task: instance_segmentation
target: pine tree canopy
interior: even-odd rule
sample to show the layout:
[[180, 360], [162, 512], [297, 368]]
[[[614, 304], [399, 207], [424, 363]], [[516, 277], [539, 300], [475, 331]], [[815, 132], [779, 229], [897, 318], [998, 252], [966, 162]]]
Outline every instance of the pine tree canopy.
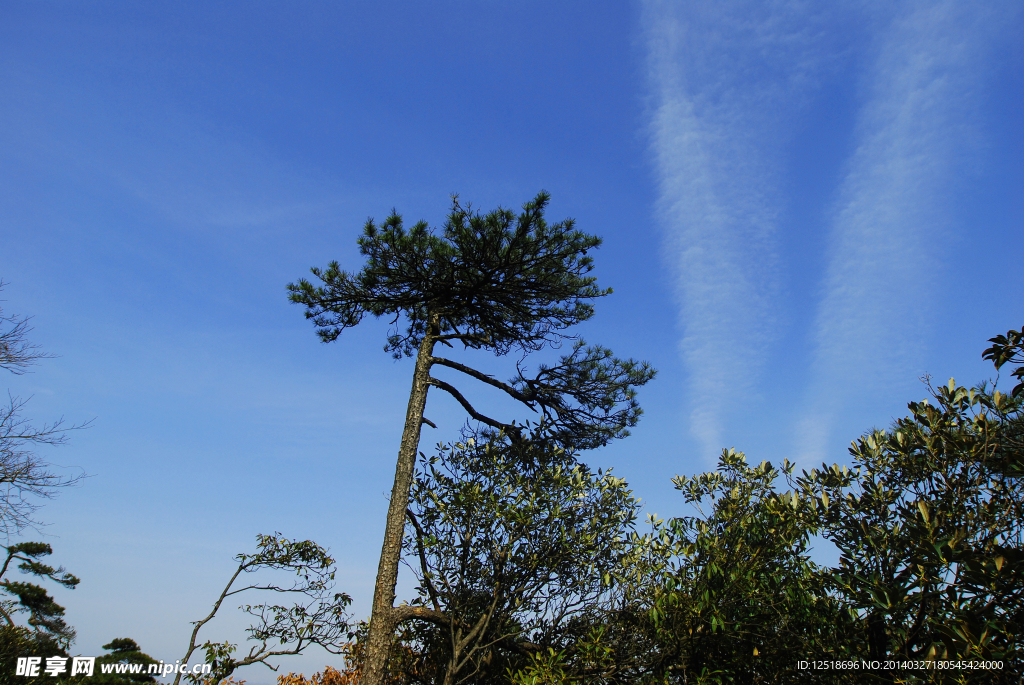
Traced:
[[[600, 245], [601, 239], [575, 230], [572, 218], [548, 225], [543, 215], [550, 196], [543, 191], [525, 205], [519, 215], [501, 207], [485, 215], [461, 205], [456, 195], [441, 235], [436, 235], [422, 220], [406, 231], [401, 216], [394, 212], [379, 226], [370, 218], [359, 241], [360, 252], [368, 259], [359, 273], [343, 272], [337, 262], [331, 262], [326, 269], [311, 269], [323, 285], [315, 286], [304, 279], [287, 287], [292, 301], [306, 306], [306, 317], [313, 320], [320, 338], [327, 343], [336, 339], [344, 329], [357, 325], [365, 314], [392, 318], [393, 328], [384, 349], [397, 357], [413, 355], [426, 332], [431, 316], [437, 317], [441, 339], [456, 339], [471, 347], [487, 347], [502, 355], [514, 348], [531, 351], [565, 337], [559, 332], [594, 315], [591, 300], [611, 293], [596, 287], [589, 252]], [[399, 326], [404, 316], [405, 328]]]

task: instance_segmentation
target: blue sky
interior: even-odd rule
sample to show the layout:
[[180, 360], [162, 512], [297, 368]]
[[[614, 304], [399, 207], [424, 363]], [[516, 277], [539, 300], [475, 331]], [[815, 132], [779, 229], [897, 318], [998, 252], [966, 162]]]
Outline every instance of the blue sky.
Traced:
[[[709, 469], [723, 446], [741, 448], [751, 459], [844, 462], [849, 441], [873, 426], [883, 427], [923, 394], [922, 374], [971, 384], [992, 374], [980, 357], [986, 338], [1022, 324], [1019, 291], [1024, 230], [1024, 60], [1022, 15], [1015, 2], [852, 3], [508, 3], [463, 1], [432, 3], [8, 3], [0, 11], [0, 261], [6, 311], [34, 315], [32, 338], [57, 355], [26, 376], [5, 378], [12, 394], [31, 397], [30, 417], [95, 422], [47, 458], [92, 476], [41, 510], [55, 559], [83, 578], [78, 590], [56, 593], [80, 635], [75, 651], [93, 655], [112, 637], [131, 636], [159, 660], [181, 658], [191, 621], [204, 614], [231, 572], [233, 554], [251, 549], [256, 533], [276, 531], [328, 545], [339, 559], [339, 586], [354, 596], [357, 617], [367, 611], [412, 366], [382, 353], [386, 325], [368, 321], [329, 346], [320, 344], [283, 287], [332, 259], [359, 268], [355, 239], [367, 216], [382, 218], [394, 207], [408, 219], [440, 224], [453, 191], [482, 209], [516, 207], [544, 188], [553, 195], [550, 218], [570, 217], [606, 241], [596, 257], [598, 282], [615, 289], [581, 331], [587, 339], [656, 365], [661, 374], [639, 397], [647, 413], [631, 437], [587, 458], [594, 465], [613, 466], [662, 517], [683, 511], [670, 476]], [[423, 444], [449, 438], [462, 419], [448, 398], [433, 397], [426, 414], [441, 425]], [[242, 641], [243, 619], [230, 610], [205, 637]], [[339, 660], [316, 655], [283, 664], [306, 673]], [[243, 676], [255, 684], [273, 679], [253, 670]]]

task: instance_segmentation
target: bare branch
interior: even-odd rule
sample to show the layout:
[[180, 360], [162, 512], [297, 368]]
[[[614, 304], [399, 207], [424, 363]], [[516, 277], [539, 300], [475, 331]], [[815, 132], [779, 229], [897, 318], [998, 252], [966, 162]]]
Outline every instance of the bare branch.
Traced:
[[420, 561], [422, 576], [424, 582], [435, 610], [440, 611], [440, 606], [438, 600], [437, 593], [430, 579], [430, 575], [427, 563], [423, 541], [423, 530], [416, 516], [411, 510], [407, 509], [406, 513], [416, 532], [418, 556]]
[[505, 424], [490, 418], [478, 412], [458, 390], [446, 382], [430, 377], [428, 382], [431, 385], [447, 392], [454, 397], [473, 418], [479, 422], [499, 430], [503, 430], [510, 436], [518, 436], [519, 428], [513, 424]]
[[[213, 619], [220, 608], [225, 598], [230, 595], [230, 588], [238, 577], [246, 569], [246, 563], [242, 562], [238, 567], [214, 604], [210, 613], [204, 618], [194, 622], [194, 628], [191, 634], [188, 649], [182, 661], [184, 663], [188, 663], [191, 656], [199, 647], [197, 643], [197, 637], [200, 630], [204, 625]], [[181, 673], [178, 673], [173, 681], [174, 685], [178, 685], [181, 678]]]
[[498, 380], [477, 370], [460, 363], [443, 358], [437, 357], [432, 357], [431, 363], [443, 366], [457, 370], [505, 392], [515, 399], [525, 404], [532, 409], [534, 398], [526, 395], [507, 383]]
[[27, 528], [36, 528], [42, 524], [34, 519], [33, 515], [40, 505], [35, 500], [54, 498], [57, 488], [74, 486], [86, 477], [84, 473], [65, 475], [54, 472], [52, 465], [42, 459], [32, 449], [26, 449], [27, 445], [38, 444], [57, 446], [66, 443], [68, 431], [87, 428], [89, 423], [70, 426], [64, 426], [62, 419], [36, 428], [19, 414], [27, 401], [10, 396], [8, 405], [0, 407], [0, 533], [9, 539], [12, 534]]
[[424, 620], [435, 624], [444, 627], [451, 625], [451, 620], [444, 612], [421, 606], [403, 605], [393, 608], [393, 618], [395, 625], [414, 619]]
[[[25, 338], [32, 329], [28, 324], [30, 317], [23, 317], [16, 315], [5, 315], [0, 307], [0, 368], [5, 369], [17, 375], [24, 374], [26, 368], [36, 363], [38, 359], [51, 358], [55, 355], [42, 352], [38, 345], [30, 342]], [[7, 285], [0, 279], [0, 291]]]

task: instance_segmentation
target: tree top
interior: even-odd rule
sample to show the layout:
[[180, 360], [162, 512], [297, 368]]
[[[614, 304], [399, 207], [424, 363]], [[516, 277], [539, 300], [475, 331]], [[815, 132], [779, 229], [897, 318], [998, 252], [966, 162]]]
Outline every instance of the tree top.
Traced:
[[366, 263], [358, 273], [343, 272], [337, 262], [310, 271], [323, 284], [315, 286], [304, 278], [288, 286], [290, 300], [306, 306], [305, 317], [312, 320], [322, 341], [335, 341], [342, 331], [359, 323], [364, 315], [390, 317], [394, 326], [384, 349], [397, 357], [414, 355], [434, 317], [438, 327], [432, 334], [459, 340], [470, 347], [488, 347], [503, 355], [513, 348], [531, 351], [570, 336], [560, 332], [593, 316], [592, 300], [612, 292], [597, 288], [595, 278], [587, 275], [593, 267], [589, 252], [601, 244], [600, 238], [575, 230], [572, 218], [548, 225], [543, 214], [551, 196], [542, 191], [517, 214], [501, 207], [483, 215], [453, 196], [451, 210], [439, 236], [422, 220], [407, 230], [400, 215], [393, 212], [380, 226], [369, 218], [357, 243]]

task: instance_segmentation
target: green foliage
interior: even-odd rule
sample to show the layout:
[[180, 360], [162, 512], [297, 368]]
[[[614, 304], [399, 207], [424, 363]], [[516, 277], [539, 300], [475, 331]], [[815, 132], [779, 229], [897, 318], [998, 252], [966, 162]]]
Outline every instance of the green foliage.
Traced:
[[0, 683], [16, 683], [20, 685], [40, 685], [44, 683], [53, 683], [55, 679], [41, 673], [38, 677], [16, 677], [17, 658], [22, 657], [40, 657], [44, 658], [56, 656], [67, 657], [66, 647], [49, 634], [22, 626], [7, 624], [0, 626]]
[[[156, 678], [145, 672], [150, 664], [158, 663], [155, 659], [144, 653], [136, 642], [129, 638], [117, 638], [102, 647], [111, 653], [97, 657], [93, 676], [80, 678], [83, 684], [94, 683], [98, 685], [133, 685], [139, 683], [156, 683]], [[103, 673], [103, 666], [112, 664], [142, 664], [144, 672], [135, 674], [127, 673]]]
[[544, 441], [513, 442], [499, 435], [489, 442], [468, 441], [440, 448], [434, 456], [423, 459], [413, 490], [409, 514], [411, 525], [406, 542], [407, 557], [419, 581], [419, 595], [408, 614], [419, 622], [417, 652], [430, 651], [438, 670], [437, 683], [447, 671], [451, 682], [501, 682], [505, 672], [545, 645], [564, 645], [582, 614], [610, 593], [615, 573], [629, 547], [628, 538], [639, 506], [623, 480], [580, 463], [569, 452]]
[[511, 685], [559, 685], [574, 681], [573, 675], [567, 666], [564, 652], [549, 647], [545, 650], [530, 654], [525, 666], [515, 671], [508, 669], [508, 676]]
[[187, 681], [196, 685], [204, 685], [208, 683], [220, 683], [228, 679], [241, 664], [232, 656], [237, 650], [237, 645], [228, 642], [218, 643], [207, 641], [202, 646], [204, 657], [203, 664], [209, 664], [211, 668], [210, 673], [205, 675], [188, 673], [184, 676]]
[[695, 477], [677, 476], [673, 482], [699, 514], [652, 522], [655, 529], [646, 541], [665, 561], [649, 594], [648, 619], [654, 646], [648, 673], [675, 682], [713, 683], [724, 682], [799, 682], [800, 676], [793, 670], [797, 660], [812, 654], [819, 658], [843, 658], [839, 640], [848, 626], [837, 600], [829, 595], [827, 572], [809, 560], [810, 541], [818, 526], [812, 505], [792, 491], [780, 492], [774, 486], [781, 476], [793, 470], [788, 462], [781, 472], [766, 461], [751, 467], [742, 453], [727, 449], [721, 456], [718, 470]]
[[980, 388], [969, 389], [950, 383], [932, 391], [934, 401], [911, 402], [911, 415], [901, 419], [889, 430], [869, 432], [850, 447], [855, 469], [822, 467], [794, 480], [806, 495], [819, 503], [824, 535], [835, 543], [842, 555], [834, 576], [838, 591], [865, 623], [871, 658], [1005, 659], [1012, 662], [1020, 658], [1021, 621], [1024, 616], [1024, 484], [1021, 480], [1019, 439], [1022, 401]]
[[[673, 480], [686, 502], [697, 507], [698, 515], [653, 522], [653, 533], [637, 538], [633, 572], [622, 574], [627, 583], [618, 611], [605, 611], [606, 645], [623, 678], [605, 678], [604, 682], [835, 682], [833, 674], [795, 669], [798, 659], [1003, 660], [1005, 671], [882, 671], [844, 674], [844, 682], [1017, 682], [1020, 676], [1022, 621], [1024, 617], [1024, 452], [1022, 448], [1022, 396], [1008, 396], [984, 386], [968, 389], [952, 381], [931, 391], [931, 400], [909, 403], [909, 414], [886, 431], [871, 431], [852, 444], [853, 467], [834, 465], [795, 474], [791, 464], [749, 466], [741, 452], [725, 451], [715, 472]], [[837, 568], [819, 567], [807, 556], [816, 535], [835, 543], [841, 555]], [[985, 353], [997, 366], [1019, 354], [1020, 338], [1012, 331]], [[520, 673], [543, 681], [552, 673], [572, 672], [572, 661], [562, 655], [554, 666], [538, 660]]]
[[[508, 382], [523, 403], [541, 414], [537, 430], [551, 440], [576, 450], [588, 450], [603, 446], [612, 440], [630, 436], [628, 429], [636, 425], [642, 412], [636, 398], [636, 388], [652, 380], [657, 372], [646, 363], [615, 358], [610, 350], [599, 346], [589, 346], [581, 340], [575, 342], [571, 353], [563, 356], [553, 365], [540, 364], [536, 374], [529, 378], [521, 371]], [[516, 426], [508, 426], [514, 435], [518, 435]]]
[[1021, 331], [1011, 329], [1004, 335], [998, 335], [988, 341], [994, 344], [983, 353], [983, 358], [991, 360], [998, 371], [1006, 362], [1022, 363], [1011, 374], [1020, 381], [1012, 390], [1012, 397], [1019, 397], [1024, 391], [1024, 326]]
[[75, 637], [75, 630], [64, 621], [64, 608], [57, 604], [44, 588], [34, 583], [10, 580], [7, 576], [13, 562], [20, 562], [17, 567], [24, 574], [52, 581], [68, 589], [74, 589], [80, 581], [62, 567], [54, 568], [37, 560], [52, 553], [52, 549], [48, 544], [35, 542], [23, 542], [1, 548], [7, 552], [0, 570], [0, 616], [11, 626], [15, 625], [14, 617], [20, 614], [28, 614], [27, 623], [35, 631], [66, 647], [72, 643]]
[[[846, 683], [1017, 683], [1021, 675], [1021, 640], [1024, 611], [1024, 454], [1022, 436], [1024, 396], [1008, 396], [984, 386], [965, 389], [951, 380], [927, 401], [909, 403], [909, 414], [886, 431], [871, 431], [852, 444], [852, 467], [833, 465], [796, 474], [788, 461], [779, 470], [766, 462], [750, 466], [741, 452], [724, 450], [716, 471], [673, 481], [696, 513], [663, 521], [651, 516], [652, 532], [630, 537], [631, 548], [619, 556], [612, 593], [599, 597], [584, 610], [570, 640], [545, 645], [509, 673], [514, 683]], [[842, 674], [796, 668], [799, 660], [1002, 660], [1003, 670], [860, 670]], [[841, 556], [834, 569], [810, 561], [811, 544], [820, 537], [835, 544]], [[985, 354], [997, 364], [1015, 357], [1007, 350], [1021, 341], [1012, 331]]]
[[291, 300], [306, 306], [306, 317], [313, 321], [322, 340], [335, 340], [344, 329], [357, 325], [365, 314], [406, 319], [405, 331], [394, 330], [384, 349], [397, 355], [412, 356], [426, 332], [432, 313], [440, 316], [440, 333], [457, 333], [469, 345], [485, 345], [504, 353], [513, 348], [534, 351], [558, 336], [560, 331], [593, 316], [590, 300], [610, 293], [595, 286], [589, 252], [600, 244], [600, 239], [575, 230], [572, 219], [549, 225], [543, 215], [550, 196], [542, 191], [517, 217], [512, 211], [500, 208], [484, 215], [460, 204], [456, 196], [441, 235], [435, 235], [422, 220], [406, 231], [401, 216], [393, 212], [380, 226], [368, 219], [358, 245], [367, 262], [359, 273], [342, 272], [337, 261], [311, 271], [324, 285], [316, 287], [304, 279], [288, 286]]
[[[325, 269], [311, 269], [322, 285], [315, 287], [304, 279], [288, 286], [291, 301], [303, 304], [322, 341], [335, 341], [344, 329], [357, 325], [365, 314], [390, 317], [396, 326], [403, 316], [408, 324], [403, 334], [394, 329], [385, 348], [397, 356], [411, 356], [423, 342], [450, 344], [456, 339], [471, 348], [486, 348], [501, 356], [514, 349], [529, 352], [573, 336], [562, 331], [593, 316], [592, 300], [611, 292], [596, 288], [589, 253], [601, 240], [575, 230], [571, 219], [549, 226], [543, 215], [550, 196], [543, 192], [525, 206], [519, 216], [500, 208], [484, 216], [461, 206], [456, 198], [441, 235], [435, 235], [422, 221], [406, 232], [400, 217], [393, 213], [381, 227], [369, 220], [358, 243], [367, 262], [358, 274], [343, 272], [335, 261]], [[627, 436], [641, 414], [634, 389], [652, 379], [656, 373], [645, 363], [614, 358], [610, 350], [575, 340], [571, 353], [529, 375], [517, 365], [517, 375], [504, 383], [453, 360], [422, 354], [427, 368], [437, 365], [454, 369], [501, 390], [539, 414], [539, 430], [564, 445], [587, 450]], [[475, 421], [516, 438], [525, 426], [492, 418], [476, 410], [454, 385], [431, 376], [427, 383], [452, 395]]]

